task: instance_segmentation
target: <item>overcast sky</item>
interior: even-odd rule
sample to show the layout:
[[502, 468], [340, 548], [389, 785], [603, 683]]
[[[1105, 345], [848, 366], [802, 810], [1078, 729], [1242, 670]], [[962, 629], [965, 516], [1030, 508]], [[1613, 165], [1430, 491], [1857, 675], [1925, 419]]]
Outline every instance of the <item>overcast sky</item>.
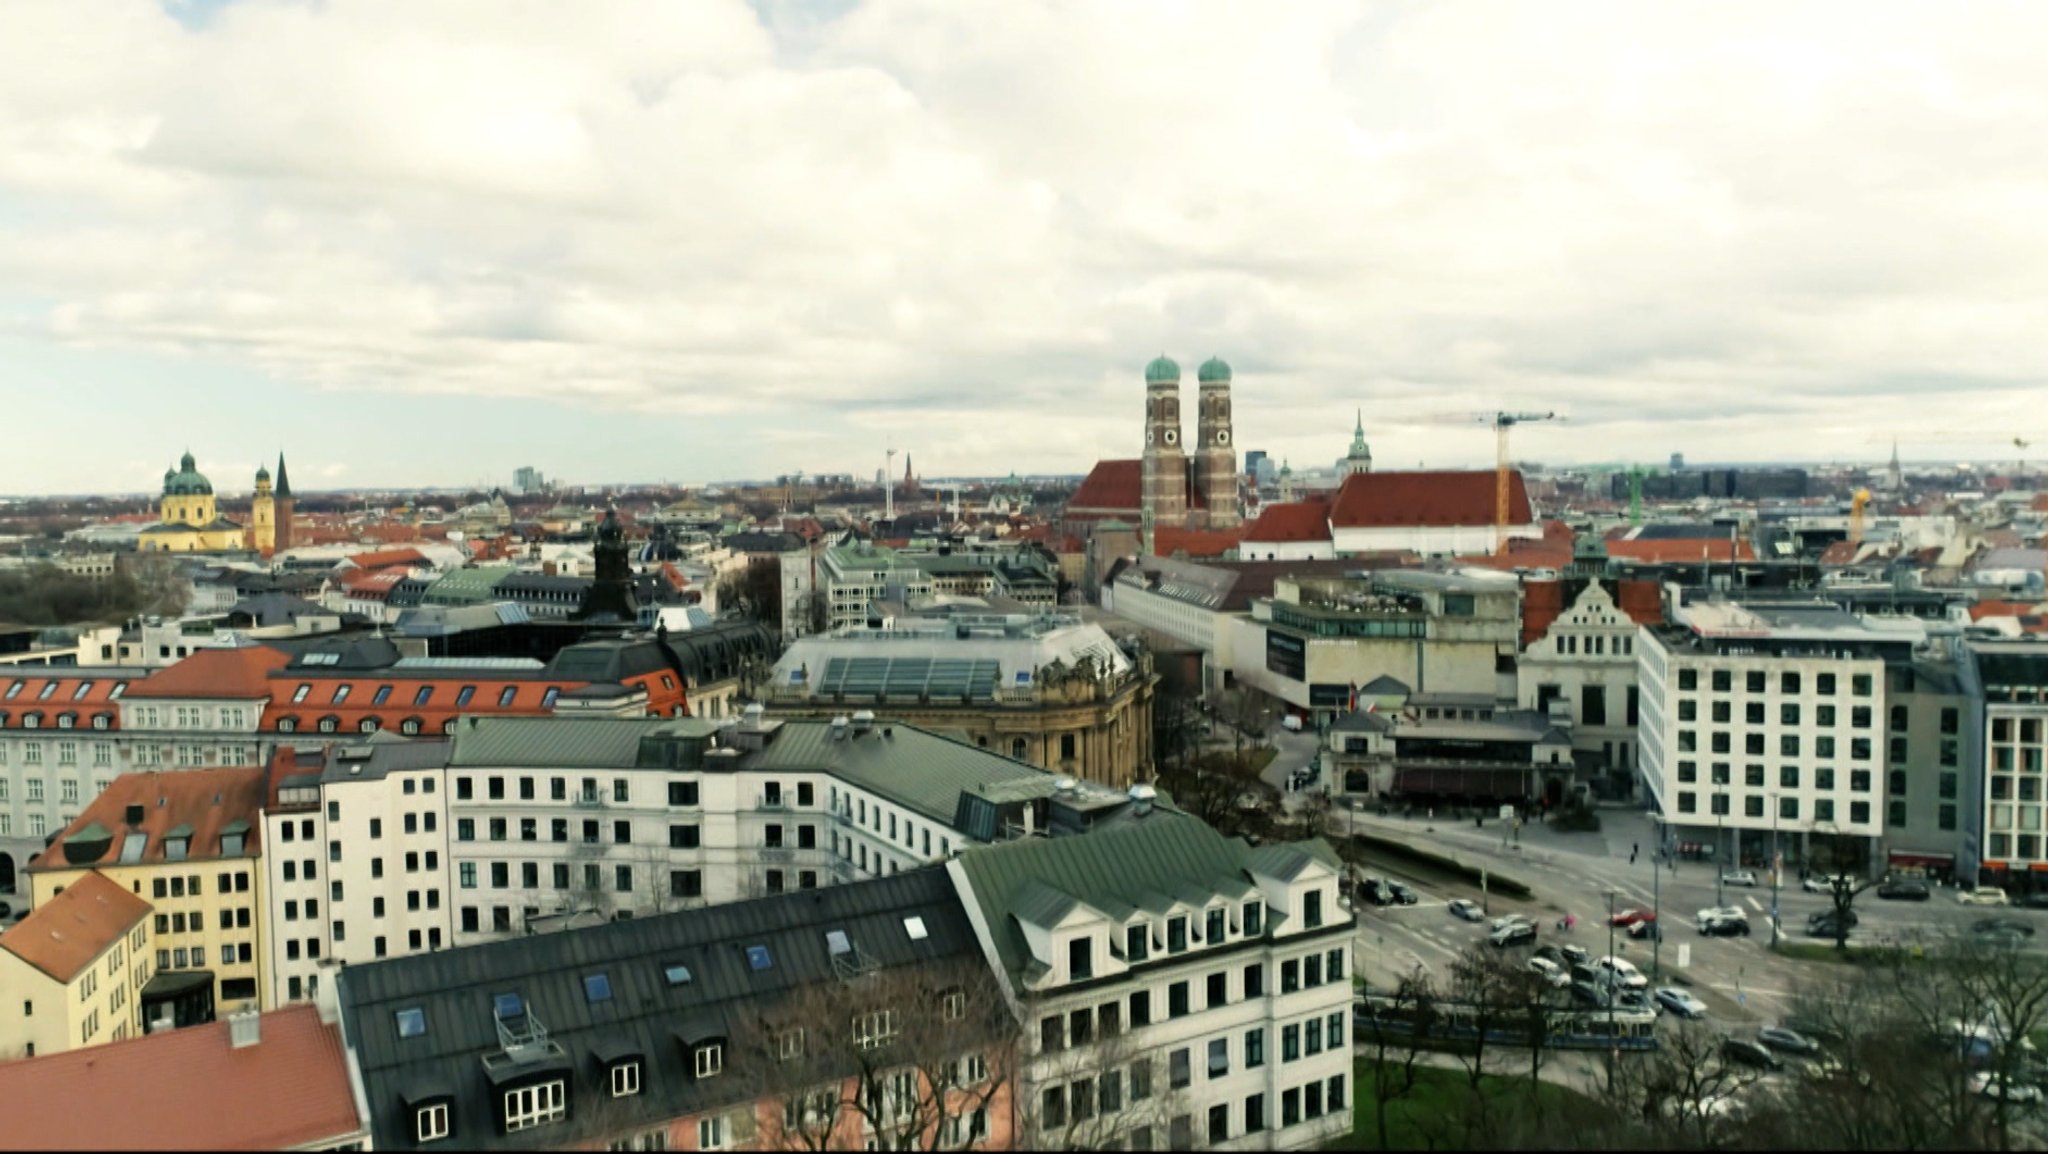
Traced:
[[921, 475], [1070, 472], [1139, 452], [1143, 364], [1164, 350], [1189, 370], [1213, 352], [1236, 367], [1236, 445], [1311, 466], [1342, 455], [1359, 407], [1381, 468], [1490, 464], [1491, 433], [1449, 419], [1496, 406], [1561, 410], [1571, 420], [1521, 432], [1516, 455], [1553, 462], [1882, 458], [1897, 433], [1906, 458], [2015, 457], [2011, 436], [2048, 438], [2048, 3], [1611, 3], [1292, 0], [1285, 3], [743, 0], [5, 0], [0, 10], [0, 493], [149, 489], [187, 445], [225, 491], [286, 449], [298, 488], [504, 483], [524, 463], [571, 482], [688, 481], [881, 468], [885, 447], [910, 452]]

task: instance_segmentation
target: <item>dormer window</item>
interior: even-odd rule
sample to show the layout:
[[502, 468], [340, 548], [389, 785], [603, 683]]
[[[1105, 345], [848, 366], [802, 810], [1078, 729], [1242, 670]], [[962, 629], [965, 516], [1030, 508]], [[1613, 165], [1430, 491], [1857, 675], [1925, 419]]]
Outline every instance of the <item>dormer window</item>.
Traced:
[[1142, 924], [1126, 927], [1126, 959], [1131, 965], [1146, 960], [1149, 955], [1149, 946], [1150, 930], [1148, 925]]
[[1184, 916], [1169, 918], [1167, 930], [1167, 947], [1169, 953], [1180, 953], [1188, 950], [1188, 919]]
[[1304, 894], [1304, 926], [1308, 929], [1318, 929], [1323, 923], [1323, 894], [1319, 889]]
[[1245, 904], [1243, 911], [1243, 934], [1248, 937], [1257, 937], [1263, 933], [1263, 919], [1264, 905], [1262, 901], [1254, 900]]
[[693, 1064], [694, 1076], [699, 1079], [715, 1077], [722, 1071], [722, 1046], [714, 1043], [697, 1047], [693, 1053]]
[[617, 1063], [611, 1067], [609, 1081], [611, 1097], [618, 1098], [638, 1095], [641, 1091], [641, 1063], [636, 1060]]
[[504, 1097], [504, 1114], [505, 1132], [510, 1133], [560, 1121], [566, 1117], [565, 1083], [562, 1079], [509, 1090]]
[[417, 1142], [422, 1144], [446, 1138], [450, 1135], [449, 1105], [446, 1101], [418, 1108], [415, 1113]]
[[1088, 937], [1079, 937], [1068, 941], [1068, 979], [1074, 981], [1086, 980], [1093, 976], [1092, 963], [1092, 939]]
[[1221, 906], [1207, 911], [1203, 942], [1212, 947], [1222, 944], [1226, 937], [1225, 924], [1226, 912]]

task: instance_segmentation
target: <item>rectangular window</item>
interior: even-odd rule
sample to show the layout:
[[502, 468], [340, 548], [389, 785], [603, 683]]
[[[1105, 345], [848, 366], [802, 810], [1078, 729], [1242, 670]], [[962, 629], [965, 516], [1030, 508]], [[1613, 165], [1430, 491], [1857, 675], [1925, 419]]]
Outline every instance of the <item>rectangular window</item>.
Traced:
[[1264, 1028], [1256, 1028], [1246, 1032], [1244, 1036], [1244, 1062], [1247, 1069], [1259, 1068], [1265, 1064], [1264, 1053]]
[[1130, 1011], [1129, 1018], [1131, 1026], [1135, 1028], [1149, 1025], [1151, 1021], [1150, 1012], [1150, 991], [1141, 989], [1130, 994]]
[[1205, 1007], [1214, 1009], [1226, 1005], [1228, 1000], [1227, 991], [1227, 973], [1220, 971], [1207, 975]]
[[1148, 957], [1149, 937], [1149, 926], [1137, 925], [1126, 928], [1126, 961], [1132, 965], [1143, 961]]
[[1300, 1027], [1297, 1023], [1282, 1027], [1282, 1063], [1298, 1060], [1301, 1056]]
[[1169, 1056], [1169, 1084], [1172, 1089], [1186, 1088], [1191, 1083], [1191, 1062], [1190, 1051], [1185, 1047], [1171, 1052]]
[[1169, 998], [1169, 1020], [1185, 1016], [1190, 1012], [1190, 990], [1188, 981], [1171, 983], [1168, 990]]
[[1228, 1048], [1227, 1039], [1215, 1039], [1208, 1042], [1207, 1055], [1208, 1077], [1212, 1079], [1226, 1076], [1229, 1071]]
[[1263, 981], [1264, 967], [1263, 963], [1252, 963], [1243, 968], [1243, 997], [1249, 999], [1264, 996], [1264, 985]]
[[562, 1120], [566, 1115], [565, 1082], [557, 1080], [506, 1092], [504, 1118], [506, 1131], [510, 1133]]

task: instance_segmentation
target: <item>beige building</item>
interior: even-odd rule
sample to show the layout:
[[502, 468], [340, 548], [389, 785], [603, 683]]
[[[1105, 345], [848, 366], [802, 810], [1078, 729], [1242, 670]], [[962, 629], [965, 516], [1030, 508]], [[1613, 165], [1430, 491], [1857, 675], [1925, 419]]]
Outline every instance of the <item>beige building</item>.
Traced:
[[773, 717], [824, 719], [861, 715], [962, 734], [979, 747], [1053, 771], [1120, 788], [1145, 779], [1151, 771], [1151, 713], [1157, 680], [1148, 653], [1129, 654], [1099, 626], [1068, 615], [957, 614], [945, 617], [895, 618], [890, 628], [845, 630], [797, 639], [778, 661], [762, 699]]
[[152, 977], [150, 904], [98, 872], [89, 870], [70, 876], [66, 884], [0, 938], [0, 1059], [36, 1057], [121, 1040], [143, 1034], [142, 991]]
[[[153, 967], [159, 977], [151, 1001], [177, 999], [173, 1015], [180, 1026], [213, 1019], [217, 1013], [259, 1006], [267, 932], [260, 858], [260, 812], [267, 799], [268, 770], [260, 767], [129, 773], [118, 777], [60, 834], [53, 848], [28, 869], [35, 903], [41, 905], [85, 875], [97, 873], [152, 904]], [[320, 918], [319, 901], [286, 911], [290, 917]]]

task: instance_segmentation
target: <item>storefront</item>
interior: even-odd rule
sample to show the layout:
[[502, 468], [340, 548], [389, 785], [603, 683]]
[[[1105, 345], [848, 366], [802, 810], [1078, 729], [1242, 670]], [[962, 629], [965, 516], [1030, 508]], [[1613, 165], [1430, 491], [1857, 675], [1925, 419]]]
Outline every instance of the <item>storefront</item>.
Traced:
[[1887, 859], [1887, 876], [1896, 879], [1921, 880], [1939, 884], [1953, 884], [1956, 861], [1954, 854], [1928, 853], [1896, 850], [1889, 853]]

